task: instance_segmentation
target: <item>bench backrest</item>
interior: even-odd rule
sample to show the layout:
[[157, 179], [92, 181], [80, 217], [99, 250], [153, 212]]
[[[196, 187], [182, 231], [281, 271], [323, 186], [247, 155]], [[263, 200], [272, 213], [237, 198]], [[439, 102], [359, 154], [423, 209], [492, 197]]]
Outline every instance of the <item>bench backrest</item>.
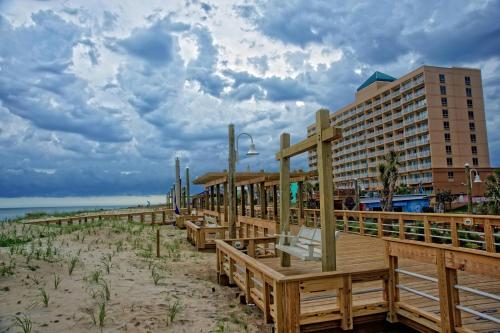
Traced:
[[299, 230], [297, 236], [300, 240], [301, 239], [314, 242], [321, 243], [321, 230], [317, 228], [313, 228], [302, 226]]
[[213, 224], [217, 224], [217, 218], [213, 216], [207, 215], [206, 216], [205, 214], [204, 219], [207, 223]]

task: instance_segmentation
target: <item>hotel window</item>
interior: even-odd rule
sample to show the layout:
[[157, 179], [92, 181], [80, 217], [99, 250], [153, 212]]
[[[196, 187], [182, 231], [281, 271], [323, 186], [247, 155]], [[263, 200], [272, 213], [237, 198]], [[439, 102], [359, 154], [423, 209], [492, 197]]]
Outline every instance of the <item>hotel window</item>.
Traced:
[[445, 75], [443, 74], [439, 74], [439, 79], [440, 83], [445, 83]]
[[472, 89], [470, 88], [466, 88], [466, 96], [468, 97], [472, 97]]
[[467, 106], [468, 108], [472, 108], [473, 107], [473, 103], [471, 99], [467, 99]]
[[452, 158], [448, 158], [446, 159], [447, 163], [447, 166], [452, 166], [453, 164], [453, 159]]
[[448, 118], [448, 110], [447, 109], [443, 109], [442, 112], [443, 119], [444, 118]]
[[474, 134], [470, 134], [470, 137], [471, 143], [476, 143], [476, 135]]
[[446, 87], [444, 86], [440, 86], [440, 91], [441, 95], [446, 95]]
[[467, 85], [471, 85], [471, 80], [469, 76], [465, 76], [465, 84]]
[[468, 116], [469, 120], [474, 120], [474, 112], [472, 111], [468, 111]]
[[448, 98], [441, 98], [441, 102], [442, 106], [448, 106], [447, 99]]
[[475, 124], [471, 122], [470, 124], [469, 122], [469, 128], [472, 132], [473, 131], [475, 130]]
[[454, 173], [452, 172], [448, 172], [448, 180], [454, 180]]
[[443, 126], [445, 130], [449, 130], [450, 126], [449, 128], [449, 123], [450, 122], [446, 121], [444, 123], [443, 121]]
[[472, 146], [471, 148], [472, 154], [477, 154], [477, 146]]
[[473, 163], [474, 166], [478, 166], [478, 158], [475, 157], [472, 159]]
[[444, 137], [446, 142], [450, 142], [451, 138], [451, 137], [450, 133], [444, 133]]
[[448, 145], [444, 148], [446, 148], [446, 152], [447, 154], [451, 154], [452, 152], [452, 147]]

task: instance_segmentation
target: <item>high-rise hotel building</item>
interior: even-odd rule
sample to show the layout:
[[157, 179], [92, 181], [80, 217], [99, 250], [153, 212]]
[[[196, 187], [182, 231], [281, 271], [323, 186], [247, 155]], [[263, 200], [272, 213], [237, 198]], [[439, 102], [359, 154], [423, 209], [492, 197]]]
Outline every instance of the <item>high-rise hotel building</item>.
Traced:
[[[453, 193], [466, 193], [464, 165], [467, 163], [478, 171], [483, 179], [491, 171], [488, 147], [481, 74], [477, 69], [423, 66], [397, 79], [377, 71], [357, 89], [354, 102], [332, 113], [331, 124], [343, 128], [343, 138], [332, 143], [334, 183], [337, 189], [352, 188], [352, 180], [356, 178], [368, 190], [381, 189], [377, 165], [383, 161], [384, 155], [393, 150], [399, 153], [400, 167], [400, 183], [404, 183], [411, 187], [418, 187], [428, 192], [439, 189], [451, 189]], [[308, 156], [309, 168], [314, 171], [317, 167], [317, 157], [315, 151], [310, 151]], [[473, 195], [483, 191], [481, 184], [473, 184]], [[308, 127], [308, 136], [315, 134], [315, 124]]]

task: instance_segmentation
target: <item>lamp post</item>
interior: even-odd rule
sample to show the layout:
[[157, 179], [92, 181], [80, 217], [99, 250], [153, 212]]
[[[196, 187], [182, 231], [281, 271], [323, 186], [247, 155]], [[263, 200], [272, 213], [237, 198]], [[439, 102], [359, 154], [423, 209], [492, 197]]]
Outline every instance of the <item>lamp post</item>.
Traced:
[[246, 155], [251, 156], [258, 155], [258, 152], [256, 151], [252, 136], [247, 133], [242, 133], [237, 136], [236, 141], [236, 148], [235, 145], [235, 135], [234, 124], [229, 124], [228, 129], [229, 145], [228, 164], [228, 175], [227, 179], [228, 185], [228, 191], [227, 196], [229, 205], [228, 220], [229, 238], [233, 239], [236, 238], [236, 191], [235, 184], [236, 162], [238, 158], [238, 141], [241, 136], [245, 135], [249, 137], [251, 141], [251, 144], [249, 150]]
[[[467, 208], [468, 214], [472, 214], [472, 183], [480, 183], [482, 182], [480, 178], [479, 173], [476, 169], [470, 167], [468, 163], [466, 163], [464, 167], [465, 167], [466, 182], [467, 190], [468, 204]], [[474, 180], [472, 178], [472, 174], [475, 173]]]

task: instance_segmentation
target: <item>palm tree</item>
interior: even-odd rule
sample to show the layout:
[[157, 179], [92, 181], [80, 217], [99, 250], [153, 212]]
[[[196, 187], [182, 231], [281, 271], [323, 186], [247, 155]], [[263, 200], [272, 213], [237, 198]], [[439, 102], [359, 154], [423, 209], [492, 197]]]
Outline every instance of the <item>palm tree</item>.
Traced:
[[399, 156], [396, 152], [391, 150], [384, 158], [384, 162], [378, 165], [379, 176], [382, 183], [383, 188], [381, 192], [381, 207], [383, 211], [392, 211], [392, 203], [394, 194], [396, 190], [396, 184], [399, 177], [399, 171], [398, 169], [400, 165]]

